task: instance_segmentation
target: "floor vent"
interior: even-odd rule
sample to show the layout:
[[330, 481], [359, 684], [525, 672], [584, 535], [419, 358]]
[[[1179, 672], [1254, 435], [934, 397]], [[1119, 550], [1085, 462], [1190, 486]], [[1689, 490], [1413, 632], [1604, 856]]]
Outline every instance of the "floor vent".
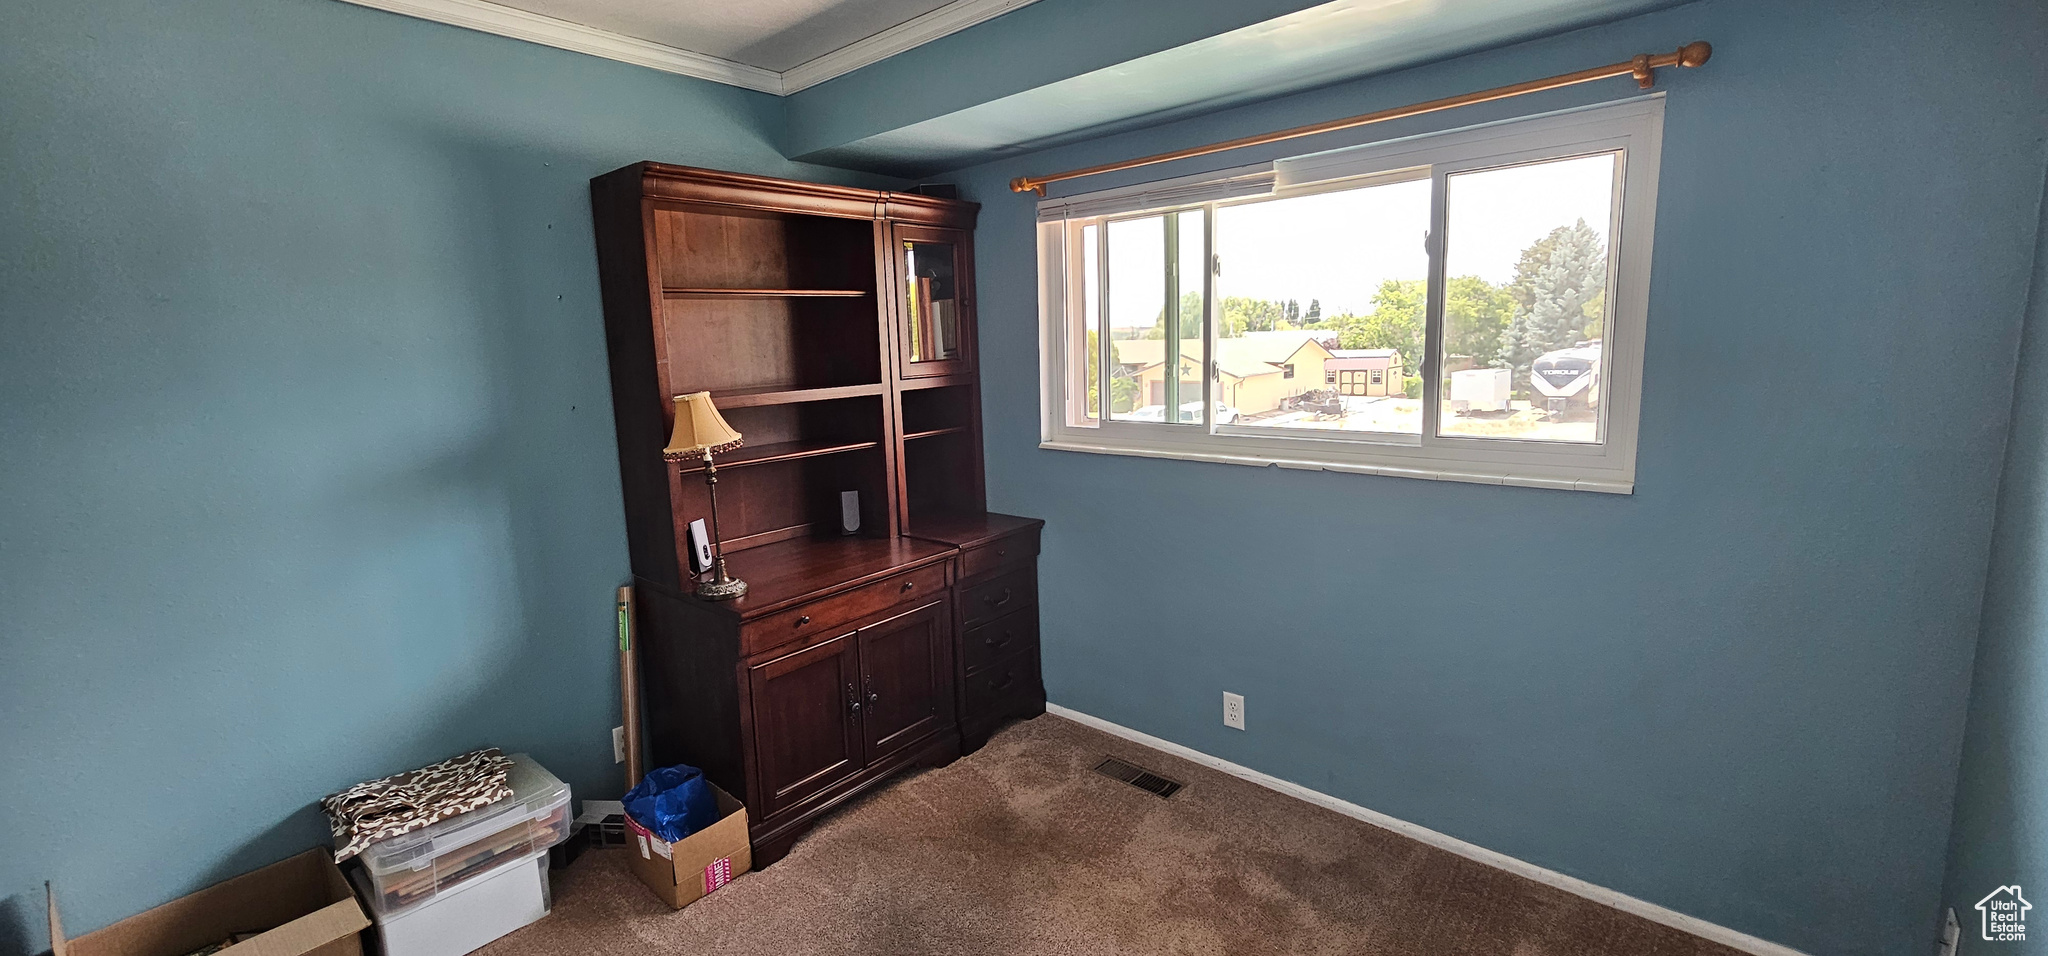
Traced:
[[1099, 773], [1164, 798], [1173, 796], [1183, 785], [1116, 758], [1107, 756], [1094, 770]]

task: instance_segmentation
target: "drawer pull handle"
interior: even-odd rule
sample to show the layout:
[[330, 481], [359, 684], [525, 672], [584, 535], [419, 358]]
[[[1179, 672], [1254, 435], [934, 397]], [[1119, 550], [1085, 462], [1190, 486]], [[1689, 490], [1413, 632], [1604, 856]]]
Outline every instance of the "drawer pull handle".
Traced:
[[1003, 679], [998, 682], [992, 682], [989, 688], [993, 691], [1000, 691], [1006, 689], [1014, 683], [1016, 675], [1014, 670], [1006, 670]]
[[1007, 556], [1007, 548], [1000, 548], [996, 550], [996, 553], [999, 558]]
[[986, 646], [993, 648], [1005, 646], [1010, 642], [1014, 635], [1008, 630], [1003, 632], [1000, 640], [993, 636], [986, 637], [984, 640]]
[[916, 582], [905, 580], [901, 586], [901, 591], [908, 592], [914, 589]]
[[1012, 590], [1006, 586], [999, 597], [993, 595], [985, 597], [985, 602], [993, 607], [999, 607], [1009, 602], [1012, 596]]
[[812, 619], [809, 615], [804, 615], [796, 619], [793, 626], [800, 628], [810, 623]]

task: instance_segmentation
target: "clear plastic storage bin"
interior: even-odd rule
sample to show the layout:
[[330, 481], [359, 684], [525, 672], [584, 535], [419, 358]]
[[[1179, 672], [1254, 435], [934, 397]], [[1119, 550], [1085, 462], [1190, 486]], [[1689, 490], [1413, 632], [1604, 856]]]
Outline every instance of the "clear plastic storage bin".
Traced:
[[370, 884], [367, 902], [380, 922], [431, 901], [443, 893], [509, 865], [530, 860], [567, 837], [570, 827], [570, 788], [524, 754], [514, 754], [507, 778], [514, 794], [495, 803], [371, 845], [359, 854]]

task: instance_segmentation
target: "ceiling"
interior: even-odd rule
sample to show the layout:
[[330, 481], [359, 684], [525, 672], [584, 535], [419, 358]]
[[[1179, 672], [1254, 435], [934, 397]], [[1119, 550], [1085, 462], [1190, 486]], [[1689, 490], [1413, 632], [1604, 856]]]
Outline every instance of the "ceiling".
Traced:
[[782, 152], [792, 159], [916, 178], [1012, 153], [1128, 129], [1571, 30], [1686, 2], [1680, 0], [850, 0], [343, 0], [356, 4], [783, 96]]
[[950, 0], [596, 0], [497, 0], [501, 5], [776, 72], [784, 71], [948, 5]]
[[[934, 103], [922, 112], [888, 116], [880, 129], [817, 137], [825, 124], [812, 122], [790, 133], [793, 158], [911, 178], [984, 162], [1002, 155], [1104, 135], [1517, 42], [1673, 5], [1681, 0], [1329, 0], [1324, 3], [1141, 56], [993, 96], [983, 94], [966, 106]], [[803, 94], [805, 114], [852, 115], [850, 98], [864, 91], [821, 88]], [[909, 51], [897, 60], [914, 62], [926, 51]], [[1617, 51], [1617, 61], [1634, 51]]]

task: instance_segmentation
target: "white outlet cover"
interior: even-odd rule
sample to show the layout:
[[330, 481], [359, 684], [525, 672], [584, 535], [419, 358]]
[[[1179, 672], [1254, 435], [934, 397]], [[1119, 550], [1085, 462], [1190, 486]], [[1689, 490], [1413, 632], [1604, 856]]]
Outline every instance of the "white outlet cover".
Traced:
[[1240, 730], [1245, 730], [1244, 717], [1244, 696], [1224, 691], [1224, 723], [1227, 727]]
[[626, 760], [624, 727], [622, 725], [612, 728], [612, 741], [615, 764], [621, 764]]

